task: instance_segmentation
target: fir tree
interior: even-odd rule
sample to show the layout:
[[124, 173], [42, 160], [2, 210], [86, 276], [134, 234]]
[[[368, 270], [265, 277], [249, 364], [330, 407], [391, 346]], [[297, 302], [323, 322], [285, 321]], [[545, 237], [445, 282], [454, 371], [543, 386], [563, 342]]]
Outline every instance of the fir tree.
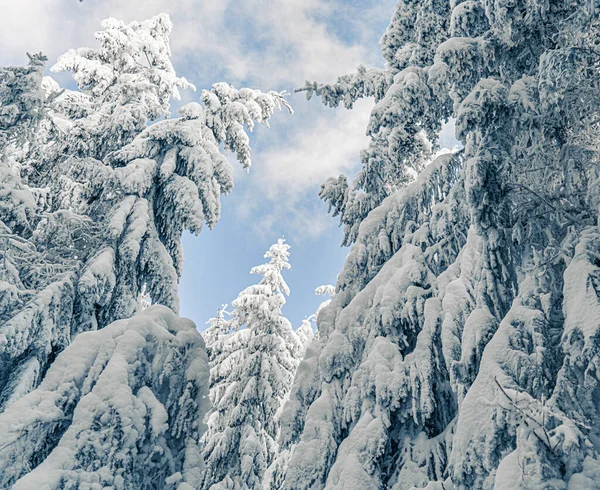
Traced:
[[[204, 436], [206, 469], [202, 488], [243, 489], [261, 489], [265, 472], [272, 461], [277, 449], [276, 441], [279, 428], [279, 412], [290, 388], [297, 364], [295, 356], [300, 346], [288, 320], [282, 315], [281, 308], [285, 302], [284, 295], [289, 295], [289, 289], [282, 276], [282, 271], [290, 268], [288, 260], [290, 247], [281, 239], [265, 253], [268, 263], [254, 267], [250, 272], [262, 276], [258, 284], [250, 286], [240, 293], [234, 302], [228, 327], [234, 330], [225, 343], [230, 346], [237, 345], [239, 349], [229, 349], [228, 355], [211, 369], [213, 409], [208, 416], [208, 430]], [[221, 328], [216, 320], [210, 328]]]
[[[220, 195], [229, 193], [233, 186], [232, 168], [220, 148], [234, 152], [245, 169], [251, 166], [248, 134], [255, 122], [266, 124], [274, 111], [289, 106], [280, 93], [245, 89], [237, 90], [223, 82], [201, 92], [201, 103], [193, 102], [179, 108], [179, 117], [148, 123], [168, 114], [169, 101], [182, 88], [194, 88], [184, 79], [177, 77], [170, 60], [169, 36], [172, 26], [167, 15], [162, 14], [146, 21], [127, 24], [110, 18], [96, 35], [100, 47], [68, 51], [54, 67], [55, 71], [70, 70], [80, 90], [62, 92], [51, 78], [43, 79], [38, 57], [30, 68], [4, 70], [0, 89], [4, 125], [26, 125], [41, 114], [36, 139], [15, 139], [15, 150], [27, 155], [2, 172], [3, 186], [12, 195], [10, 211], [0, 204], [0, 212], [8, 244], [2, 253], [2, 286], [0, 337], [0, 410], [16, 396], [35, 387], [53, 359], [81, 332], [101, 328], [116, 320], [132, 316], [138, 308], [138, 299], [143, 286], [154, 304], [161, 304], [178, 311], [177, 285], [182, 265], [181, 235], [185, 229], [198, 234], [204, 223], [213, 228], [220, 216]], [[40, 377], [24, 373], [21, 366], [34, 366]]]
[[[600, 109], [598, 65], [599, 21], [597, 5], [586, 1], [401, 1], [380, 44], [388, 67], [341, 78], [333, 85], [308, 84], [327, 104], [350, 103], [360, 96], [376, 96], [369, 126], [372, 144], [363, 155], [363, 167], [351, 187], [344, 178], [324, 185], [322, 193], [346, 227], [346, 243], [355, 242], [337, 283], [337, 295], [318, 317], [319, 338], [307, 352], [288, 401], [297, 419], [284, 430], [289, 440], [297, 440], [282, 488], [298, 490], [313, 489], [533, 489], [600, 488], [598, 373], [595, 365], [598, 348], [598, 124]], [[449, 116], [456, 118], [456, 134], [465, 150], [431, 159], [425, 138], [435, 146], [440, 124]]]

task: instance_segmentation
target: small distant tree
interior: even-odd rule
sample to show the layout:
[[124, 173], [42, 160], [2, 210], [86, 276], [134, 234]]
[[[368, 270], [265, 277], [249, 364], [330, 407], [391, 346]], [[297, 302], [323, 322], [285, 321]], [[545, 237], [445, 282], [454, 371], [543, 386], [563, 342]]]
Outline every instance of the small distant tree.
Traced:
[[[262, 276], [260, 282], [245, 289], [232, 303], [233, 309], [228, 326], [234, 333], [225, 334], [228, 344], [239, 342], [239, 350], [233, 363], [230, 355], [224, 369], [218, 365], [211, 366], [211, 378], [220, 380], [211, 388], [218, 391], [218, 396], [213, 396], [214, 406], [208, 417], [208, 430], [204, 436], [206, 469], [202, 488], [238, 489], [242, 488], [261, 489], [264, 475], [276, 452], [279, 427], [279, 414], [283, 401], [289, 391], [297, 364], [296, 356], [300, 346], [289, 321], [283, 316], [281, 309], [285, 302], [285, 295], [289, 295], [289, 289], [282, 275], [283, 270], [291, 269], [288, 260], [290, 247], [281, 239], [264, 254], [269, 262], [252, 268], [251, 273]], [[209, 329], [220, 329], [218, 316]]]

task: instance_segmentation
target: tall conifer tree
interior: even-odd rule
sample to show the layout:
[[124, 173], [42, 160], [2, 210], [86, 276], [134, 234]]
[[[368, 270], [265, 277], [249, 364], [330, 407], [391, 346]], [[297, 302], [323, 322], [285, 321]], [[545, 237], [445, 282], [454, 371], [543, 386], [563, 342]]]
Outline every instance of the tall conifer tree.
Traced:
[[[351, 106], [358, 97], [373, 96], [376, 102], [367, 128], [372, 142], [362, 155], [363, 167], [351, 185], [345, 177], [327, 182], [321, 192], [345, 227], [345, 243], [354, 243], [337, 283], [337, 294], [319, 316], [320, 340], [307, 352], [301, 381], [295, 384], [289, 401], [296, 417], [284, 420], [283, 434], [297, 442], [282, 489], [320, 489], [467, 490], [600, 488], [598, 371], [596, 367], [599, 329], [598, 135], [600, 115], [599, 62], [600, 25], [597, 2], [550, 0], [401, 0], [380, 43], [387, 65], [384, 70], [360, 70], [330, 85], [307, 83], [307, 94], [318, 93], [326, 104]], [[432, 159], [442, 122], [453, 117], [463, 150]]]

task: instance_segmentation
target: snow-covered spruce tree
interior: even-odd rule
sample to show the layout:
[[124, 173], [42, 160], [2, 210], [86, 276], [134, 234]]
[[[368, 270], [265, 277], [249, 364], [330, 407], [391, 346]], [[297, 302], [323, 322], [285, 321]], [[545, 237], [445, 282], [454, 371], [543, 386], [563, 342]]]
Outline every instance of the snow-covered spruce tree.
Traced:
[[[277, 450], [276, 440], [279, 429], [279, 413], [290, 388], [297, 364], [295, 356], [300, 346], [289, 321], [282, 315], [281, 308], [285, 302], [284, 295], [289, 295], [289, 289], [282, 276], [282, 271], [289, 268], [289, 246], [280, 238], [264, 255], [270, 262], [253, 268], [251, 273], [263, 276], [260, 282], [245, 289], [232, 303], [233, 309], [227, 328], [235, 332], [226, 335], [226, 348], [221, 351], [222, 359], [218, 364], [211, 366], [211, 398], [214, 405], [207, 418], [208, 429], [203, 439], [206, 468], [202, 489], [262, 489], [264, 475]], [[221, 328], [213, 322], [212, 328]]]
[[208, 407], [208, 365], [203, 340], [190, 320], [180, 318], [165, 306], [151, 306], [133, 318], [115, 322], [101, 330], [82, 333], [53, 362], [40, 386], [11, 405], [0, 416], [0, 487], [17, 490], [114, 488], [119, 489], [166, 489], [191, 490], [199, 488], [203, 462], [199, 442], [203, 429], [202, 418]]
[[[10, 287], [4, 288], [16, 300], [2, 301], [2, 321], [0, 325], [0, 408], [37, 385], [50, 363], [78, 332], [101, 328], [118, 319], [130, 317], [136, 310], [140, 292], [144, 284], [152, 302], [178, 310], [177, 284], [182, 265], [181, 234], [185, 229], [197, 234], [205, 223], [212, 228], [220, 217], [220, 195], [229, 193], [233, 187], [232, 168], [219, 148], [234, 152], [245, 169], [251, 167], [248, 130], [257, 122], [266, 124], [274, 111], [289, 106], [280, 93], [245, 89], [237, 90], [223, 82], [201, 92], [201, 103], [192, 102], [179, 108], [179, 118], [168, 118], [169, 99], [178, 96], [178, 88], [192, 88], [190, 83], [176, 75], [170, 60], [169, 35], [172, 25], [164, 13], [144, 22], [127, 24], [110, 18], [96, 35], [100, 48], [72, 50], [58, 60], [54, 70], [71, 70], [80, 90], [60, 90], [52, 79], [41, 80], [39, 68], [28, 79], [38, 90], [28, 89], [24, 94], [46, 92], [36, 152], [29, 152], [21, 165], [21, 183], [29, 189], [40, 189], [40, 199], [31, 199], [21, 192], [18, 215], [27, 217], [27, 226], [9, 224], [2, 215], [4, 225], [20, 235], [2, 251], [3, 271], [8, 270]], [[31, 99], [12, 89], [16, 97], [2, 97], [2, 114], [14, 114], [13, 106], [27, 107]], [[0, 94], [9, 92], [13, 78], [3, 77]], [[21, 144], [27, 150], [29, 140]], [[163, 120], [147, 125], [163, 116]]]
[[[281, 434], [297, 442], [284, 480], [283, 489], [487, 489], [600, 489], [600, 387], [597, 363], [600, 333], [600, 260], [598, 142], [600, 111], [600, 4], [584, 0], [454, 0], [401, 1], [380, 44], [388, 67], [341, 78], [333, 85], [308, 84], [331, 106], [343, 101], [349, 106], [359, 96], [376, 96], [368, 131], [373, 141], [363, 156], [363, 168], [351, 187], [344, 178], [325, 184], [321, 195], [331, 203], [346, 229], [346, 242], [355, 241], [338, 281], [337, 293], [318, 318], [319, 338], [308, 350], [288, 401], [297, 418], [283, 417]], [[440, 156], [424, 167], [430, 152], [422, 136], [435, 143], [440, 124], [452, 115], [464, 150]]]

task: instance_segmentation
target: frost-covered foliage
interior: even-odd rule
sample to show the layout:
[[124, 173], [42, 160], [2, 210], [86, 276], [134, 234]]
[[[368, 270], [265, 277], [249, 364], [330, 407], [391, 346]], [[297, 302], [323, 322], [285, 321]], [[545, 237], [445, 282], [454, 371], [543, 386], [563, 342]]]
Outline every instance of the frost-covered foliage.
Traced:
[[169, 115], [169, 103], [171, 98], [180, 99], [179, 89], [196, 88], [184, 78], [177, 77], [170, 59], [169, 35], [173, 27], [167, 14], [161, 14], [147, 20], [128, 24], [110, 17], [102, 22], [102, 30], [95, 33], [95, 38], [99, 45], [99, 49], [87, 48], [72, 49], [60, 57], [52, 68], [53, 72], [70, 71], [79, 88], [80, 92], [67, 92], [61, 96], [60, 106], [70, 118], [70, 132], [72, 136], [68, 142], [67, 151], [73, 155], [87, 156], [91, 154], [100, 159], [109, 151], [117, 149], [128, 143], [143, 130], [148, 122]]
[[[364, 72], [340, 79], [336, 85], [311, 85], [328, 105], [350, 104], [358, 95], [377, 97], [368, 130], [373, 142], [363, 156], [363, 167], [352, 187], [342, 178], [324, 185], [323, 192], [346, 227], [346, 242], [354, 242], [330, 305], [319, 314], [319, 339], [308, 348], [282, 416], [281, 446], [294, 445], [281, 489], [427, 489], [431, 490], [600, 489], [600, 377], [598, 367], [600, 261], [598, 143], [600, 112], [600, 5], [586, 0], [427, 0], [419, 2], [401, 0], [381, 43], [389, 75]], [[426, 166], [430, 151], [423, 137], [434, 143], [441, 123], [450, 116], [456, 119], [457, 137], [465, 149], [438, 157]]]
[[[146, 304], [161, 304], [178, 311], [177, 285], [183, 261], [181, 238], [184, 229], [198, 234], [205, 223], [212, 228], [220, 218], [220, 195], [229, 193], [233, 186], [232, 168], [221, 148], [234, 152], [245, 169], [251, 166], [248, 134], [256, 123], [266, 124], [275, 110], [289, 107], [282, 94], [242, 88], [238, 90], [222, 82], [201, 93], [200, 102], [190, 102], [179, 109], [179, 117], [168, 118], [169, 98], [178, 98], [179, 89], [194, 87], [176, 74], [170, 60], [169, 36], [172, 26], [167, 15], [162, 14], [143, 22], [124, 23], [113, 19], [106, 20], [95, 37], [101, 47], [72, 50], [60, 58], [52, 70], [71, 71], [79, 90], [61, 90], [55, 81], [43, 75], [43, 55], [32, 56], [29, 67], [3, 69], [0, 73], [0, 142], [5, 140], [0, 159], [0, 412], [12, 400], [36, 386], [54, 358], [80, 332], [101, 328], [116, 320], [129, 317]], [[23, 366], [38, 366], [31, 372]]]
[[264, 254], [270, 262], [253, 268], [250, 272], [262, 276], [260, 282], [245, 289], [232, 303], [231, 318], [226, 321], [222, 312], [212, 321], [205, 334], [211, 367], [211, 399], [213, 406], [207, 417], [208, 429], [203, 439], [206, 470], [203, 479], [202, 489], [262, 489], [264, 476], [277, 451], [276, 441], [279, 430], [279, 412], [288, 394], [297, 365], [297, 353], [301, 346], [288, 320], [282, 315], [281, 308], [285, 302], [284, 295], [289, 295], [289, 289], [282, 275], [282, 270], [290, 268], [288, 245], [281, 239]]
[[202, 419], [208, 407], [208, 364], [203, 340], [191, 321], [180, 318], [165, 306], [152, 306], [131, 319], [117, 321], [99, 331], [82, 333], [55, 360], [38, 388], [21, 398], [0, 414], [0, 487], [26, 490], [78, 488], [151, 489], [172, 489], [187, 490], [199, 487], [203, 465], [199, 440], [205, 428]]

